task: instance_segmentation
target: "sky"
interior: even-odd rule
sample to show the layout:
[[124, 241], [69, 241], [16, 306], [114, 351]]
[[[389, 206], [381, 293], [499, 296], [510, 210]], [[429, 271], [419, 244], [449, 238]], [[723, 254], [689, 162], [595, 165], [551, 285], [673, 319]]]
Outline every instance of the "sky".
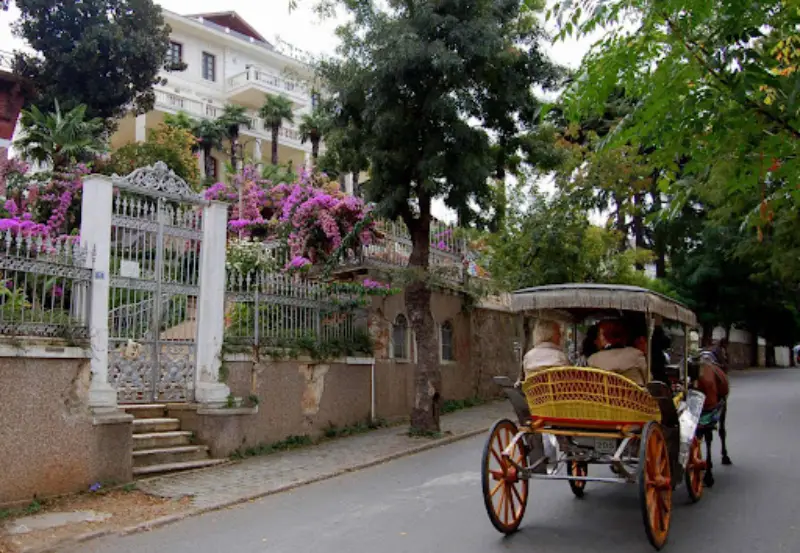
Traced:
[[[312, 7], [316, 0], [299, 0], [299, 7], [290, 13], [289, 8], [289, 0], [268, 0], [264, 2], [256, 2], [250, 0], [155, 0], [165, 9], [181, 14], [192, 14], [234, 10], [264, 36], [268, 40], [280, 39], [316, 55], [334, 53], [338, 40], [334, 33], [337, 23], [337, 19], [321, 21], [313, 12]], [[547, 50], [553, 60], [570, 68], [577, 68], [596, 37], [578, 41], [569, 41], [546, 45]], [[9, 11], [0, 13], [0, 50], [9, 51], [25, 48], [24, 41], [12, 36], [11, 25], [17, 18], [20, 13], [12, 1]], [[448, 212], [439, 201], [435, 208], [435, 215], [446, 220], [453, 220], [453, 214]], [[552, 189], [552, 183], [545, 179], [539, 185], [544, 191]]]

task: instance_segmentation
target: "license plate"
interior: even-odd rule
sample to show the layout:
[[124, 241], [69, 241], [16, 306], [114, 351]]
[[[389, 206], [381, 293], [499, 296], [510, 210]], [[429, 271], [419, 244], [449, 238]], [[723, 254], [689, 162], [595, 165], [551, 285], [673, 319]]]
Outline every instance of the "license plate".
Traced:
[[579, 437], [574, 440], [577, 445], [587, 448], [593, 448], [597, 453], [606, 455], [613, 455], [616, 451], [617, 447], [616, 440], [612, 439], [606, 439], [586, 437]]
[[598, 453], [612, 455], [614, 454], [617, 448], [616, 440], [610, 439], [604, 439], [596, 438], [595, 441], [595, 449]]

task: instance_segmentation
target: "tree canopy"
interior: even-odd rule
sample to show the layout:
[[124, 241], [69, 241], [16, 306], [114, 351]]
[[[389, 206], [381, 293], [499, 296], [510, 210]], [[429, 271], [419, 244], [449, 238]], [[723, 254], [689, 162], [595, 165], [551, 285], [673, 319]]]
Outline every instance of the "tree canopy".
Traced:
[[139, 114], [152, 110], [155, 99], [153, 85], [160, 82], [159, 71], [163, 68], [169, 70], [184, 70], [185, 64], [174, 65], [168, 61], [169, 36], [170, 30], [164, 21], [160, 7], [151, 0], [86, 0], [79, 2], [63, 2], [56, 0], [16, 0], [21, 14], [14, 31], [37, 53], [30, 55], [17, 51], [14, 62], [14, 72], [31, 80], [37, 94], [28, 100], [28, 107], [33, 104], [45, 111], [52, 110], [57, 99], [62, 109], [68, 111], [84, 103], [88, 119], [101, 118], [111, 125], [133, 106]]

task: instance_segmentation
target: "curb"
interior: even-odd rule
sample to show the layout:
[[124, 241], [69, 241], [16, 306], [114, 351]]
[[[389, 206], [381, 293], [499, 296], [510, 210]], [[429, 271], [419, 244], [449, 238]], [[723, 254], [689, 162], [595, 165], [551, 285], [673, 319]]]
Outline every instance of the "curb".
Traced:
[[196, 516], [224, 509], [244, 503], [296, 489], [301, 487], [386, 463], [401, 458], [444, 446], [480, 435], [488, 431], [489, 426], [483, 429], [473, 430], [450, 436], [391, 454], [336, 470], [332, 472], [277, 487], [270, 490], [204, 507], [192, 509], [186, 512], [167, 516], [151, 520], [118, 530], [98, 530], [61, 540], [55, 543], [39, 548], [25, 548], [19, 553], [56, 553], [64, 547], [73, 546], [95, 539], [111, 536], [126, 536], [159, 528]]

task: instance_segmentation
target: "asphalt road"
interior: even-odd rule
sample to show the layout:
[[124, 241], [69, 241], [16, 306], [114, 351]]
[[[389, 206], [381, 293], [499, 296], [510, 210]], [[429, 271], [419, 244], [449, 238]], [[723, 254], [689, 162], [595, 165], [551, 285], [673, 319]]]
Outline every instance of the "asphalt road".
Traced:
[[[535, 482], [520, 532], [507, 538], [494, 531], [485, 513], [481, 494], [479, 467], [484, 437], [479, 437], [223, 511], [194, 518], [147, 533], [86, 543], [73, 551], [87, 553], [252, 553], [257, 552], [342, 553], [475, 553], [516, 552], [535, 553], [652, 552], [643, 529], [635, 485], [589, 484], [583, 501], [573, 497], [566, 482]], [[665, 552], [779, 553], [800, 551], [800, 370], [754, 372], [734, 375], [729, 415], [729, 450], [735, 465], [724, 468], [719, 462], [719, 442], [715, 441], [716, 484], [697, 505], [690, 505], [683, 485], [676, 490], [671, 533]], [[606, 467], [590, 467], [590, 473], [607, 475]]]

